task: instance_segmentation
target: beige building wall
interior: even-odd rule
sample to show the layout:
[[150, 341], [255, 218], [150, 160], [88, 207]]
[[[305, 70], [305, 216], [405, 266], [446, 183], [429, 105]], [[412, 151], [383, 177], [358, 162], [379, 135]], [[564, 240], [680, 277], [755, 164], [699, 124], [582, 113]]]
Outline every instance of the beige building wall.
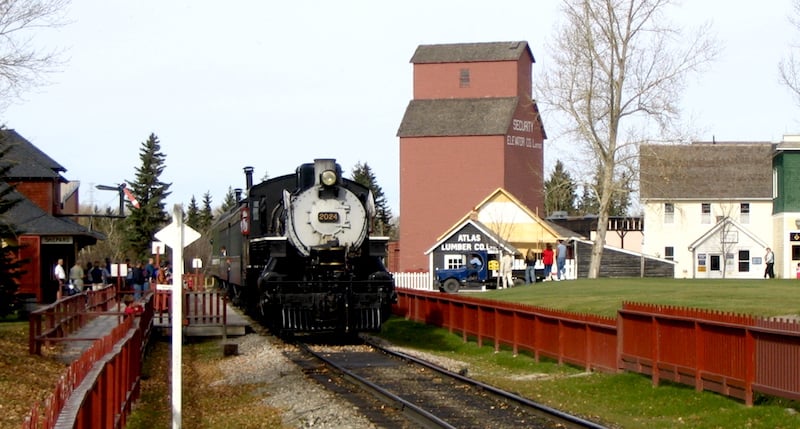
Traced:
[[[672, 201], [674, 212], [671, 220], [664, 211], [665, 201], [643, 203], [645, 220], [643, 254], [665, 258], [665, 248], [669, 246], [674, 247], [674, 259], [677, 264], [675, 268], [675, 278], [696, 278], [694, 254], [689, 250], [689, 246], [716, 225], [718, 219], [729, 216], [753, 234], [774, 247], [774, 243], [771, 201], [732, 201], [686, 200], [684, 201]], [[729, 259], [726, 265], [726, 278], [736, 277], [737, 265], [734, 258], [733, 264]], [[765, 248], [756, 248], [751, 244], [747, 244], [751, 257], [762, 257], [762, 269]], [[701, 212], [702, 203], [711, 203], [711, 213], [705, 217]], [[743, 202], [749, 203], [750, 211], [749, 215], [740, 214], [740, 207]]]

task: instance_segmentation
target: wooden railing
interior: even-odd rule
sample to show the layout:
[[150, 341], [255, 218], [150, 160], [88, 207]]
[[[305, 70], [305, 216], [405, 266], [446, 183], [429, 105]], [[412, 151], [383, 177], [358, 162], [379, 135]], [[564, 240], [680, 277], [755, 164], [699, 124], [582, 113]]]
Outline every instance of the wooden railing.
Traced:
[[29, 353], [40, 355], [42, 346], [53, 342], [68, 341], [67, 337], [82, 328], [95, 317], [106, 312], [117, 305], [117, 287], [113, 285], [106, 285], [102, 288], [64, 298], [30, 313], [29, 318]]
[[55, 387], [54, 392], [41, 404], [35, 403], [23, 425], [23, 429], [75, 428], [81, 429], [100, 428], [124, 428], [127, 417], [130, 413], [132, 405], [139, 395], [142, 362], [152, 322], [152, 300], [149, 296], [144, 302], [144, 312], [137, 316], [120, 314], [123, 321], [104, 337], [96, 341], [75, 360], [70, 365]]

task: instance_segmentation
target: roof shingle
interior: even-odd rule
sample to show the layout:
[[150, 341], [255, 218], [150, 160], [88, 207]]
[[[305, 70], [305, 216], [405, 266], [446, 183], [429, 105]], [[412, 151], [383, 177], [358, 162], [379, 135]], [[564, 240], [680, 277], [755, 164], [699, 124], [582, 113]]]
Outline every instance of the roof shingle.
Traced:
[[504, 98], [435, 99], [411, 100], [407, 108], [399, 129], [397, 133], [397, 137], [429, 137], [502, 135], [506, 133], [513, 117], [518, 101], [517, 97], [506, 97]]
[[533, 60], [533, 56], [526, 41], [512, 41], [506, 42], [471, 43], [422, 45], [418, 46], [410, 62], [414, 64], [437, 63], [456, 63], [502, 61], [514, 61], [519, 59], [523, 52], [527, 51]]
[[701, 142], [688, 145], [663, 145], [649, 144], [640, 146], [640, 193], [642, 199], [764, 199], [772, 197], [772, 166], [773, 144], [768, 142], [714, 143]]

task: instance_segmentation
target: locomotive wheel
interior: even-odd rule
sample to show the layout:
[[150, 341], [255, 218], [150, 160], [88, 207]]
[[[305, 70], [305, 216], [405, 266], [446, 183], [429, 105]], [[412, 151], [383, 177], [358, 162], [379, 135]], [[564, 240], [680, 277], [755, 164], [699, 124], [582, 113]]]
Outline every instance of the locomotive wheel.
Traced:
[[447, 293], [456, 293], [459, 291], [460, 285], [459, 281], [455, 279], [451, 278], [445, 281], [443, 285], [443, 291]]

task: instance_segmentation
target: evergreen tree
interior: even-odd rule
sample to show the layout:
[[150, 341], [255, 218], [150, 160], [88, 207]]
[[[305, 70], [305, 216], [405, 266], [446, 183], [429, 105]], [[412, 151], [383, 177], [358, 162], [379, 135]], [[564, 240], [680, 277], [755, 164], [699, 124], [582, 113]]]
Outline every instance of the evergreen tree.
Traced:
[[228, 191], [223, 201], [220, 211], [222, 213], [228, 212], [232, 208], [236, 207], [238, 202], [236, 200], [235, 192], [230, 185]]
[[199, 218], [199, 222], [198, 226], [200, 231], [207, 231], [210, 227], [213, 221], [212, 198], [208, 190], [203, 196], [203, 206]]
[[125, 220], [126, 226], [126, 251], [134, 258], [141, 260], [150, 255], [151, 244], [155, 233], [168, 224], [170, 218], [165, 210], [165, 199], [171, 193], [167, 191], [172, 184], [161, 182], [159, 178], [165, 167], [165, 156], [161, 151], [159, 139], [155, 134], [151, 134], [147, 140], [143, 142], [140, 151], [141, 166], [136, 168], [136, 180], [127, 182], [139, 205], [137, 209], [128, 202], [128, 208], [129, 214]]
[[578, 214], [583, 215], [597, 215], [599, 208], [599, 201], [593, 187], [585, 184], [582, 188], [582, 193], [577, 206], [577, 210]]
[[377, 179], [368, 164], [364, 163], [357, 163], [352, 172], [352, 180], [367, 187], [371, 190], [375, 201], [376, 215], [373, 226], [373, 231], [376, 235], [387, 236], [396, 238], [397, 232], [393, 224], [393, 217], [382, 189], [377, 183]]
[[562, 162], [558, 160], [550, 177], [544, 184], [545, 192], [545, 214], [550, 215], [557, 211], [563, 211], [571, 214], [575, 212], [576, 189], [576, 183], [565, 169]]
[[196, 199], [194, 195], [192, 195], [189, 205], [187, 209], [186, 221], [186, 225], [196, 230], [199, 230], [200, 218], [200, 211]]
[[[627, 216], [630, 203], [631, 186], [632, 186], [631, 176], [626, 173], [621, 173], [614, 178], [611, 197], [609, 204], [608, 213], [609, 216]], [[583, 192], [578, 205], [578, 213], [585, 215], [598, 215], [600, 205], [596, 190], [599, 189], [599, 181], [600, 175], [596, 174], [593, 178], [593, 183], [583, 185]]]
[[5, 161], [5, 156], [11, 148], [11, 143], [7, 141], [4, 133], [0, 132], [0, 247], [0, 295], [0, 317], [10, 314], [14, 311], [17, 303], [16, 296], [19, 279], [23, 273], [22, 268], [23, 261], [17, 258], [20, 247], [17, 241], [17, 237], [21, 232], [10, 221], [8, 213], [13, 207], [21, 201], [13, 186], [8, 183], [7, 175], [13, 164]]

